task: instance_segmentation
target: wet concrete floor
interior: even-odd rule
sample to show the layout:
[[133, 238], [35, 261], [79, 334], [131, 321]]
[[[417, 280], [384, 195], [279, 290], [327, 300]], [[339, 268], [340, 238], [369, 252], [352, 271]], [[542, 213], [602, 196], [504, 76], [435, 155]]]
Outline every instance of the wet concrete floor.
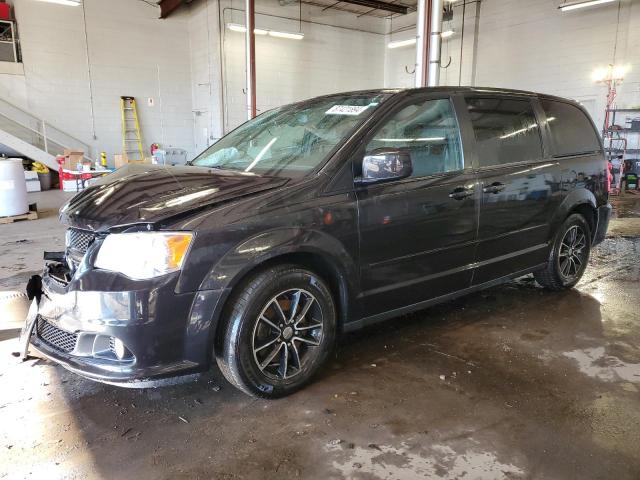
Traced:
[[[451, 479], [640, 479], [640, 228], [633, 227], [623, 235], [613, 235], [593, 252], [590, 268], [576, 289], [557, 293], [543, 291], [528, 277], [343, 337], [333, 359], [313, 384], [291, 397], [276, 401], [254, 400], [230, 387], [215, 370], [190, 384], [159, 389], [127, 390], [86, 381], [44, 360], [35, 359], [22, 363], [10, 355], [19, 324], [0, 319], [0, 478], [235, 479], [245, 478], [382, 479], [444, 478]], [[54, 220], [10, 230], [0, 227], [0, 244], [30, 238], [36, 244], [62, 242], [63, 232]], [[7, 271], [8, 255], [0, 256], [0, 290], [17, 289], [21, 280], [39, 267], [34, 253], [26, 252], [23, 268]], [[624, 227], [629, 220], [624, 215], [616, 221]]]

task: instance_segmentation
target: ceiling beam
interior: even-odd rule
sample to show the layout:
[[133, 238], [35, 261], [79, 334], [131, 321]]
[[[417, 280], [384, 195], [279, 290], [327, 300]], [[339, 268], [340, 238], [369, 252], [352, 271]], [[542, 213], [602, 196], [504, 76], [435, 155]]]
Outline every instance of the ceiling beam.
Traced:
[[372, 9], [379, 10], [388, 11], [393, 13], [402, 14], [407, 14], [409, 10], [407, 6], [395, 4], [379, 0], [342, 0], [342, 3], [357, 5], [368, 7]]
[[183, 0], [160, 0], [158, 3], [161, 11], [160, 18], [165, 19], [175, 11], [183, 2]]

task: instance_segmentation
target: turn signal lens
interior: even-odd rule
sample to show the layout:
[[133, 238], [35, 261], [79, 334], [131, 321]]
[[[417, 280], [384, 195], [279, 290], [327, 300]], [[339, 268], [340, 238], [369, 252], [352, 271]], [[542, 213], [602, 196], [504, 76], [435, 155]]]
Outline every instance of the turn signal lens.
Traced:
[[167, 265], [169, 269], [180, 269], [191, 242], [192, 236], [191, 234], [175, 234], [167, 238], [167, 246], [168, 254]]

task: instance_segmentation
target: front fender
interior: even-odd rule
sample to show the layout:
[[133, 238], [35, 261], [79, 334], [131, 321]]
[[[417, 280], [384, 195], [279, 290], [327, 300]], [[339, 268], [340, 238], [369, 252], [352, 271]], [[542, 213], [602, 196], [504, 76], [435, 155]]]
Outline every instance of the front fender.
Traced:
[[358, 278], [356, 263], [352, 256], [341, 242], [336, 238], [317, 230], [293, 227], [291, 228], [280, 228], [262, 233], [245, 241], [228, 251], [209, 271], [200, 286], [200, 290], [216, 290], [233, 288], [246, 274], [260, 265], [277, 257], [293, 253], [305, 253], [319, 256], [332, 264], [349, 285], [349, 290], [354, 291], [355, 283]]

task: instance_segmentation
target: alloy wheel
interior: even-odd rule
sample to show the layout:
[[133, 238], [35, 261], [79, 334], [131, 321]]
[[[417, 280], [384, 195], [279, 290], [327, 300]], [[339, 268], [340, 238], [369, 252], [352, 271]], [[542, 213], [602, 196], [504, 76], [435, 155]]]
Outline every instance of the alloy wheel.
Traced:
[[323, 336], [323, 319], [321, 305], [312, 294], [302, 289], [291, 289], [280, 293], [269, 300], [262, 310], [255, 323], [252, 336], [252, 349], [255, 362], [261, 372], [271, 379], [282, 380], [287, 380], [301, 373], [307, 363], [311, 361], [321, 353], [320, 346]]
[[559, 271], [561, 275], [565, 280], [569, 281], [575, 278], [579, 273], [587, 260], [587, 238], [585, 233], [581, 227], [577, 225], [572, 225], [565, 233], [560, 245], [558, 257], [559, 267]]

